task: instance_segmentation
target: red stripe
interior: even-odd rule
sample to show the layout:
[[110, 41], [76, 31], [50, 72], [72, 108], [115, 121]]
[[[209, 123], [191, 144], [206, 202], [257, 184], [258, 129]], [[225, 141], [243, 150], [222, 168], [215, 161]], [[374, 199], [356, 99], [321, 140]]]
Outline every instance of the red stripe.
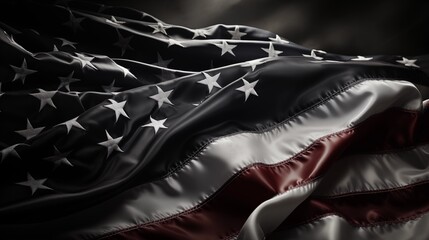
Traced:
[[238, 232], [251, 212], [261, 203], [291, 188], [302, 185], [322, 175], [333, 162], [339, 158], [356, 151], [361, 152], [389, 149], [413, 145], [423, 140], [421, 136], [429, 136], [427, 129], [419, 129], [418, 125], [427, 126], [423, 123], [417, 124], [420, 117], [419, 113], [398, 109], [392, 109], [383, 113], [375, 115], [354, 127], [338, 133], [322, 138], [292, 158], [275, 165], [255, 164], [246, 168], [227, 181], [218, 191], [201, 204], [190, 210], [165, 219], [112, 233], [100, 238], [115, 239], [220, 239]]
[[400, 188], [392, 189], [385, 191], [375, 191], [358, 193], [331, 197], [311, 197], [298, 206], [290, 216], [281, 224], [277, 230], [285, 229], [313, 221], [322, 217], [335, 214], [344, 218], [351, 224], [357, 226], [366, 226], [384, 223], [402, 222], [419, 216], [424, 213], [429, 211], [429, 182], [425, 181]]

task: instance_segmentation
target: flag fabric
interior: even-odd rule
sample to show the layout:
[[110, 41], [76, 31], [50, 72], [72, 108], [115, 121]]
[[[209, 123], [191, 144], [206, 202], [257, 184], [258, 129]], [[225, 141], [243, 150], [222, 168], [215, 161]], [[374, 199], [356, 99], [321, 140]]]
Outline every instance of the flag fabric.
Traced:
[[299, 46], [271, 32], [247, 26], [215, 25], [200, 29], [193, 29], [164, 22], [146, 13], [132, 9], [74, 1], [63, 1], [55, 4], [32, 1], [3, 1], [0, 11], [0, 239], [330, 239], [429, 239], [429, 141], [428, 56], [347, 56]]

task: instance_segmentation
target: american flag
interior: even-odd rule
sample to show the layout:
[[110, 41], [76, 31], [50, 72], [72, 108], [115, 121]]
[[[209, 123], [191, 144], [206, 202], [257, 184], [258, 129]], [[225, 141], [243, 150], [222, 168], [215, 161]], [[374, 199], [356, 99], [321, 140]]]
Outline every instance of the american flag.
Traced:
[[346, 56], [300, 46], [268, 31], [247, 26], [221, 24], [199, 29], [193, 29], [164, 22], [146, 13], [132, 9], [75, 1], [64, 1], [54, 4], [31, 1], [2, 1], [0, 11], [0, 239], [73, 239], [88, 240], [111, 239], [387, 239], [429, 239], [429, 141], [428, 56]]

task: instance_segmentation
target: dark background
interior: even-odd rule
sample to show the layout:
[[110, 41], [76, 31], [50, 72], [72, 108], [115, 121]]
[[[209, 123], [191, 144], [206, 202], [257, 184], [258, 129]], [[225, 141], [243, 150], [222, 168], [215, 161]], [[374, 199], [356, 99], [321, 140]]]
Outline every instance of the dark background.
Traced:
[[381, 54], [404, 55], [414, 55], [429, 54], [429, 1], [407, 1], [381, 0], [377, 1], [335, 0], [308, 1], [300, 0], [109, 0], [101, 1], [94, 1], [103, 4], [131, 7], [149, 13], [165, 22], [194, 28], [205, 27], [217, 23], [247, 25], [269, 30], [293, 42], [312, 48], [321, 49], [334, 53], [353, 55], [374, 55]]

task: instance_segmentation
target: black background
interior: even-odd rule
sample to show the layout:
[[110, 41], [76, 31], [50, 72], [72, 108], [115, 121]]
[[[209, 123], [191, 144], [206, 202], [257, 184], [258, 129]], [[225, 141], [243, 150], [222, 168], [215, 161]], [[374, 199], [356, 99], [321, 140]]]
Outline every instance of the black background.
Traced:
[[405, 55], [429, 54], [429, 1], [410, 1], [376, 0], [370, 1], [332, 0], [314, 1], [292, 0], [111, 0], [101, 1], [99, 3], [135, 8], [148, 13], [168, 23], [195, 28], [204, 27], [217, 23], [247, 25], [269, 30], [293, 42], [312, 48], [321, 49], [334, 53], [353, 55], [376, 55], [380, 54]]

